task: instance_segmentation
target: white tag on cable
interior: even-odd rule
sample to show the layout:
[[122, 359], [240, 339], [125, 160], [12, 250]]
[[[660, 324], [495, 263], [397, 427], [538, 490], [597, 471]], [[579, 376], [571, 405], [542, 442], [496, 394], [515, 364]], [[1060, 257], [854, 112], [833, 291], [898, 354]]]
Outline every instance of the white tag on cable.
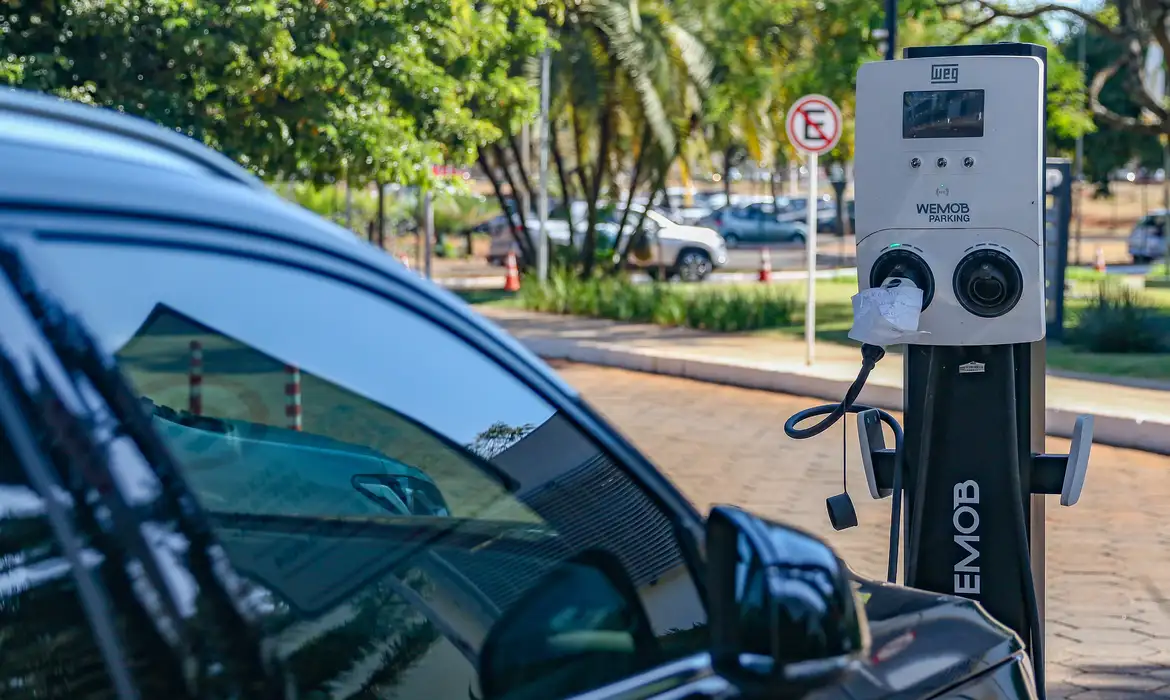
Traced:
[[912, 281], [904, 278], [890, 278], [880, 288], [871, 288], [860, 292], [852, 297], [854, 321], [847, 337], [860, 342], [883, 347], [890, 345], [910, 343], [927, 333], [917, 330], [923, 299], [923, 291], [915, 286]]

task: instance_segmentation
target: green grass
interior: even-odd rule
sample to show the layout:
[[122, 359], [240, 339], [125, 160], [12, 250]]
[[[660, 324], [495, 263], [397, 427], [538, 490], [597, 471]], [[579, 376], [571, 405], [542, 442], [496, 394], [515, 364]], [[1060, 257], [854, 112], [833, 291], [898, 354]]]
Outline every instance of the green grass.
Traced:
[[473, 306], [478, 305], [514, 307], [518, 305], [515, 293], [505, 291], [501, 289], [492, 289], [478, 290], [472, 289], [470, 290], [457, 290], [453, 292], [466, 303]]
[[[1170, 380], [1170, 354], [1156, 353], [1096, 353], [1083, 351], [1075, 347], [1053, 343], [1048, 347], [1048, 363], [1051, 368], [1077, 373], [1121, 377]], [[856, 293], [856, 277], [818, 280], [817, 285], [817, 341], [852, 346], [860, 345], [847, 337], [852, 321], [851, 297]], [[747, 331], [761, 337], [782, 337], [786, 339], [804, 339], [805, 284], [799, 282], [772, 285], [796, 301], [788, 323]], [[1088, 270], [1076, 270], [1070, 279], [1073, 294], [1066, 298], [1066, 327], [1071, 329], [1075, 324], [1079, 313], [1090, 304], [1090, 298], [1100, 282], [1117, 278]], [[496, 290], [463, 292], [459, 294], [469, 303], [496, 306], [522, 307], [515, 295]], [[1139, 294], [1150, 306], [1170, 312], [1170, 289], [1143, 289]], [[671, 285], [682, 298], [692, 298], [697, 294], [710, 294], [710, 285]], [[760, 287], [752, 282], [733, 285], [719, 285], [722, 289], [746, 291]]]
[[1054, 344], [1047, 347], [1047, 360], [1049, 368], [1085, 374], [1118, 377], [1163, 380], [1170, 380], [1170, 354], [1163, 353], [1151, 354], [1111, 354], [1084, 352], [1072, 347]]

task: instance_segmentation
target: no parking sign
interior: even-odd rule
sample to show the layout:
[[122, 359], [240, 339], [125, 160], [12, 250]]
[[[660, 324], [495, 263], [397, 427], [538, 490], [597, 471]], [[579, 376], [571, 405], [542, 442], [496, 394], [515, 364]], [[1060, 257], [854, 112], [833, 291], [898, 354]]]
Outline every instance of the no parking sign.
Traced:
[[831, 99], [820, 95], [813, 94], [804, 96], [797, 100], [789, 110], [786, 120], [786, 133], [791, 144], [802, 153], [813, 155], [821, 155], [832, 150], [838, 144], [842, 131], [843, 119], [839, 109]]
[[798, 151], [807, 155], [809, 162], [809, 193], [807, 209], [806, 248], [808, 287], [806, 303], [806, 363], [812, 365], [814, 361], [815, 333], [815, 281], [816, 269], [818, 208], [817, 201], [818, 156], [829, 152], [836, 146], [842, 133], [843, 121], [841, 111], [832, 100], [822, 95], [812, 94], [801, 97], [789, 108], [786, 120], [786, 132], [790, 142]]

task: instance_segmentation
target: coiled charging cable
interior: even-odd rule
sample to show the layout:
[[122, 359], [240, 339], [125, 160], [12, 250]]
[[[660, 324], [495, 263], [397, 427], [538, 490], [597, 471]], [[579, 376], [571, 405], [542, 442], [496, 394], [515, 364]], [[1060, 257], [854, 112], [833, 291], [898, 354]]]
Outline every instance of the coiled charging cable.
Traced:
[[[784, 431], [789, 438], [801, 440], [811, 438], [821, 434], [834, 425], [846, 414], [875, 410], [881, 421], [890, 427], [894, 435], [895, 447], [895, 463], [887, 577], [888, 583], [896, 583], [899, 548], [900, 522], [902, 514], [903, 472], [903, 430], [895, 418], [888, 412], [855, 402], [875, 366], [886, 355], [883, 347], [864, 343], [861, 348], [862, 358], [862, 367], [840, 403], [819, 405], [795, 413], [785, 422]], [[801, 423], [819, 416], [825, 416], [819, 422], [807, 428], [796, 427]]]

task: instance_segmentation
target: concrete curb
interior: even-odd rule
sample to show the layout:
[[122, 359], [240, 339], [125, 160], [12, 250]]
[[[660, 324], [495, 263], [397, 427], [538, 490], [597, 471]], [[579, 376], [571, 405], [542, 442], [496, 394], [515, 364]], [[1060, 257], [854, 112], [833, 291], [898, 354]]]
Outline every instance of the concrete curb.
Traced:
[[[502, 274], [497, 276], [435, 277], [432, 281], [436, 284], [451, 290], [479, 290], [502, 289], [506, 278]], [[756, 282], [758, 272], [713, 272], [709, 278], [707, 284], [726, 284], [748, 282]], [[779, 270], [772, 273], [772, 279], [774, 283], [799, 281], [807, 279], [807, 272], [802, 270]], [[832, 279], [842, 277], [856, 277], [856, 267], [834, 269], [820, 269], [815, 274], [816, 279]], [[632, 276], [635, 282], [646, 283], [650, 281], [649, 276], [643, 273], [636, 273]]]
[[[520, 339], [532, 352], [546, 359], [562, 360], [690, 379], [698, 381], [811, 397], [827, 401], [839, 401], [851, 382], [729, 363], [667, 357], [626, 349], [605, 348], [568, 339]], [[1146, 421], [1125, 417], [1094, 414], [1094, 443], [1161, 454], [1170, 456], [1170, 422]], [[871, 382], [862, 391], [858, 402], [882, 409], [900, 411], [902, 407], [902, 391], [900, 387]], [[1046, 411], [1047, 434], [1070, 439], [1076, 419], [1081, 413], [1050, 406]]]

